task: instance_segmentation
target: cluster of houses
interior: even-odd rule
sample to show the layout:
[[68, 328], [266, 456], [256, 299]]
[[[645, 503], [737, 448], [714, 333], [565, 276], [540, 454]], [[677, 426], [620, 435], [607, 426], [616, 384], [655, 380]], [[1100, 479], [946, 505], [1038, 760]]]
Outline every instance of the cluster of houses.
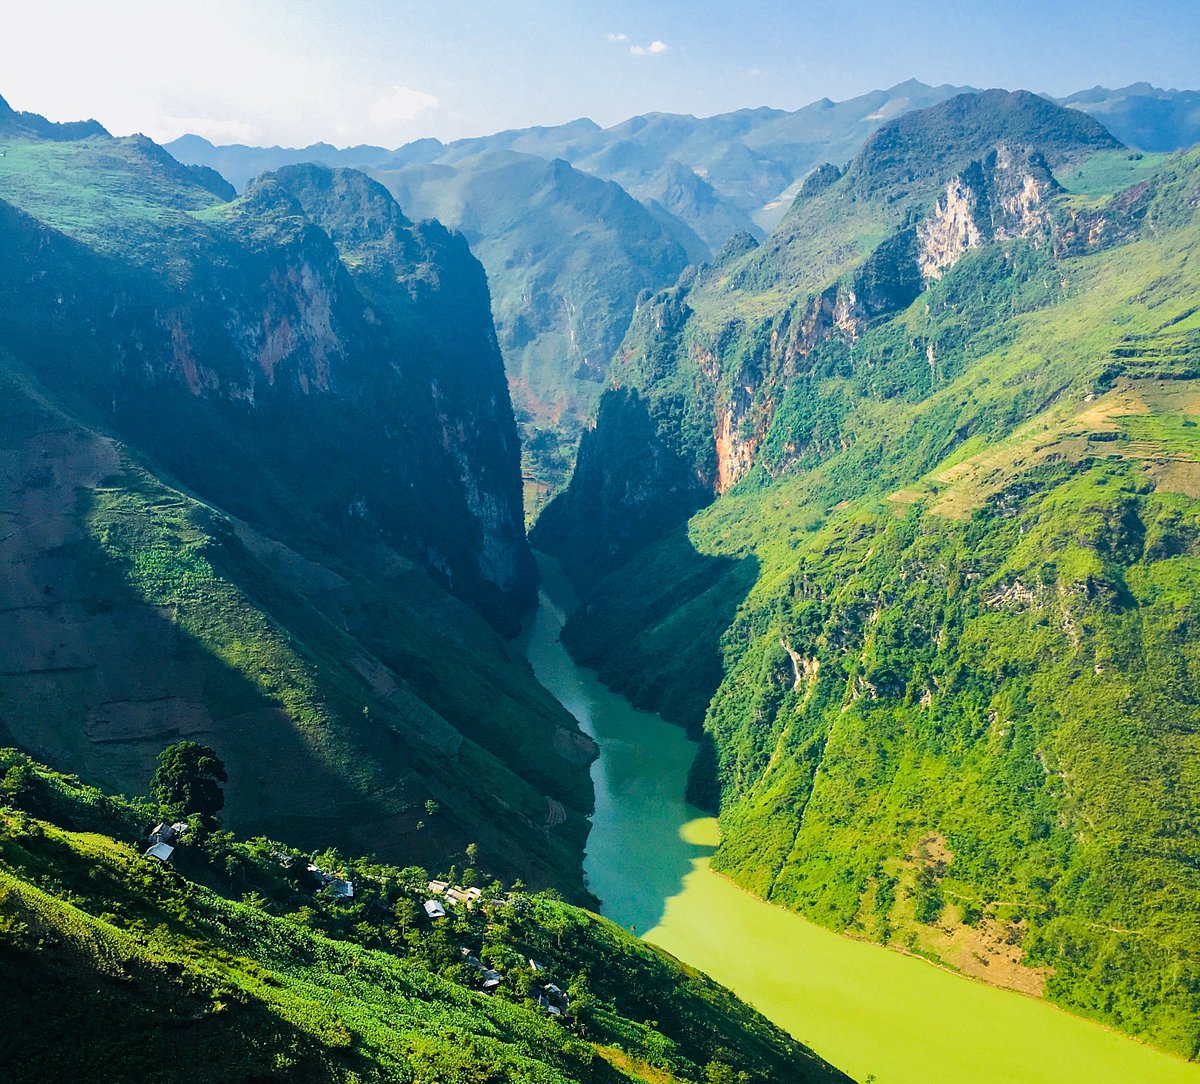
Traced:
[[428, 882], [428, 889], [431, 898], [427, 899], [423, 905], [426, 915], [431, 919], [446, 918], [446, 905], [460, 905], [472, 910], [482, 897], [481, 889], [473, 886], [466, 888], [456, 885], [451, 885], [448, 881], [434, 879]]
[[[535, 999], [536, 1003], [549, 1015], [562, 1018], [568, 1013], [570, 1001], [568, 995], [552, 981], [538, 985]], [[478, 973], [482, 988], [490, 993], [499, 986], [503, 977], [499, 971], [485, 967], [478, 958], [464, 946], [460, 950], [466, 966]], [[531, 970], [538, 973], [543, 971], [542, 967], [530, 957], [528, 963]]]
[[[144, 855], [165, 863], [170, 862], [177, 846], [181, 844], [190, 826], [186, 822], [180, 821], [169, 824], [161, 823], [154, 826], [148, 837], [150, 845]], [[354, 885], [352, 881], [343, 879], [309, 862], [306, 867], [306, 871], [318, 891], [327, 888], [334, 897], [345, 899], [354, 899]], [[270, 853], [284, 868], [291, 869], [295, 863], [294, 857], [283, 851], [274, 850]]]
[[[537, 987], [535, 1002], [550, 1016], [562, 1018], [568, 1014], [570, 1001], [568, 995], [558, 986], [552, 982], [546, 982]], [[501, 984], [503, 977], [499, 971], [484, 966], [477, 955], [472, 954], [468, 948], [462, 946], [460, 950], [465, 965], [477, 973], [483, 990], [490, 993]], [[528, 963], [531, 970], [538, 973], [542, 972], [543, 968], [530, 957]]]
[[188, 823], [180, 821], [168, 824], [162, 821], [153, 827], [148, 837], [150, 845], [145, 853], [145, 857], [152, 857], [165, 863], [170, 861], [176, 847], [183, 841], [183, 837], [189, 829]]
[[[481, 901], [482, 893], [478, 887], [464, 887], [436, 879], [428, 882], [429, 899], [424, 902], [424, 910], [430, 920], [447, 918], [446, 906], [463, 906], [471, 910]], [[189, 826], [185, 821], [170, 823], [158, 823], [149, 834], [149, 846], [145, 854], [165, 863], [170, 861], [176, 847], [182, 843]], [[545, 982], [536, 987], [536, 1003], [550, 1016], [562, 1018], [569, 1013], [569, 996], [553, 982]], [[354, 882], [338, 877], [309, 862], [305, 870], [318, 889], [327, 888], [333, 896], [344, 899], [354, 899]], [[484, 966], [479, 957], [463, 946], [461, 952], [466, 966], [477, 973], [483, 990], [491, 993], [501, 984], [503, 977], [499, 971]], [[273, 851], [271, 855], [287, 868], [291, 868], [296, 859], [284, 852]], [[542, 974], [543, 968], [531, 958], [527, 961], [531, 971]]]

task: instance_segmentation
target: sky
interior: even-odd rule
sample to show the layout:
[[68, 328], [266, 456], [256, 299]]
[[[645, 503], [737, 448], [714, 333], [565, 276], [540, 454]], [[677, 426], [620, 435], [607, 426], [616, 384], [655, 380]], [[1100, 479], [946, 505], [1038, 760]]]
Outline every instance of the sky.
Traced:
[[426, 135], [446, 140], [586, 116], [606, 126], [642, 112], [665, 111], [705, 115], [764, 104], [792, 110], [824, 96], [839, 100], [915, 77], [929, 84], [1018, 87], [1061, 95], [1096, 85], [1119, 86], [1143, 80], [1165, 87], [1200, 88], [1200, 0], [952, 0], [764, 0], [604, 2], [600, 0], [155, 0], [42, 0], [38, 4], [0, 0], [0, 94], [14, 107], [61, 120], [96, 118], [117, 135], [141, 131], [161, 142], [190, 131], [220, 143], [302, 146], [321, 140], [340, 146], [369, 143], [392, 147]]

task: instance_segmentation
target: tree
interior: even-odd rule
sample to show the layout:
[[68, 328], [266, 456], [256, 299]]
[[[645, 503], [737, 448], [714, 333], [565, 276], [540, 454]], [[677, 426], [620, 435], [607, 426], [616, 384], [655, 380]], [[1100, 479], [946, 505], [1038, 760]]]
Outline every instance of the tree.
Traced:
[[167, 746], [159, 756], [157, 769], [151, 782], [151, 793], [158, 802], [169, 809], [173, 815], [199, 814], [207, 821], [213, 821], [224, 804], [224, 797], [220, 784], [227, 782], [225, 766], [212, 748], [192, 741], [183, 741]]

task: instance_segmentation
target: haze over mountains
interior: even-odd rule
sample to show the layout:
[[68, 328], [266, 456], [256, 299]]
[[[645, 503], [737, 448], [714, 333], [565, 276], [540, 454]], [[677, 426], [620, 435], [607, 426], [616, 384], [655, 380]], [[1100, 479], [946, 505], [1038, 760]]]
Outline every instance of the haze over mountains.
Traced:
[[[338, 149], [325, 143], [299, 149], [216, 146], [197, 136], [184, 136], [167, 146], [180, 161], [213, 167], [239, 189], [260, 172], [304, 160], [364, 169], [386, 184], [412, 218], [434, 217], [464, 232], [488, 273], [497, 325], [526, 449], [526, 470], [540, 485], [531, 498], [558, 489], [569, 474], [582, 423], [593, 414], [607, 365], [626, 328], [638, 290], [666, 287], [687, 263], [707, 262], [734, 235], [743, 231], [760, 239], [782, 219], [805, 176], [822, 161], [844, 165], [879, 126], [907, 111], [924, 108], [971, 88], [908, 82], [837, 103], [824, 98], [794, 112], [763, 107], [703, 118], [668, 114], [638, 116], [606, 129], [584, 119], [557, 126], [520, 129], [445, 144], [427, 138], [394, 150], [367, 146]], [[1062, 101], [1103, 119], [1118, 138], [1131, 147], [1160, 152], [1189, 146], [1200, 137], [1200, 95], [1190, 91], [1162, 91], [1140, 84], [1118, 90], [1093, 89]], [[617, 183], [640, 204], [639, 208], [587, 182], [579, 173]], [[572, 169], [543, 167], [516, 154], [569, 163]], [[676, 244], [656, 238], [664, 230]]]

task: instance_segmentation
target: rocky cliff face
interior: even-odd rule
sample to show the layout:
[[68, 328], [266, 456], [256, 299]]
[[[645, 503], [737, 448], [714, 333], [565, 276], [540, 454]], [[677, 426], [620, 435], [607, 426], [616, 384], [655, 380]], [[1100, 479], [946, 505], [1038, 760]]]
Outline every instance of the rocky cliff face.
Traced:
[[1031, 148], [1014, 149], [1007, 143], [1000, 143], [984, 160], [975, 162], [949, 182], [930, 215], [919, 224], [917, 230], [917, 260], [922, 280], [927, 283], [939, 278], [969, 250], [990, 242], [1000, 242], [1030, 235], [1049, 224], [1042, 206], [1048, 196], [1061, 189], [1039, 151]]
[[[28, 201], [41, 219], [12, 210], [6, 323], [9, 340], [39, 346], [30, 363], [51, 379], [76, 380], [112, 424], [168, 463], [186, 481], [252, 518], [307, 515], [319, 529], [365, 539], [375, 534], [420, 559], [455, 592], [509, 630], [531, 599], [535, 571], [523, 536], [517, 440], [483, 274], [462, 240], [434, 224], [409, 224], [385, 189], [357, 173], [297, 167], [258, 182], [238, 201], [222, 206], [205, 190], [183, 186], [206, 211], [152, 227], [124, 261], [57, 233], [55, 212]], [[196, 454], [199, 425], [214, 427], [223, 438]], [[124, 181], [138, 183], [149, 156], [135, 152]], [[60, 274], [37, 275], [53, 252]], [[119, 250], [122, 223], [106, 243]], [[50, 355], [63, 359], [62, 367], [47, 367]]]
[[[832, 342], [850, 350], [872, 323], [904, 309], [970, 251], [1019, 239], [1038, 245], [1052, 241], [1063, 229], [1049, 209], [1060, 189], [1048, 162], [1070, 163], [1117, 143], [1093, 121], [1030, 94], [995, 92], [962, 96], [881, 127], [844, 173], [829, 165], [818, 168], [801, 186], [787, 219], [761, 247], [733, 251], [641, 307], [613, 369], [613, 379], [639, 389], [641, 407], [655, 420], [656, 444], [693, 466], [689, 484], [711, 496], [726, 493], [758, 467], [773, 475], [789, 468], [806, 449], [797, 445], [777, 446], [766, 460], [760, 454], [790, 385], [811, 375], [813, 354]], [[594, 480], [603, 475], [610, 496], [622, 490], [624, 483], [611, 464], [604, 472], [585, 465], [576, 487], [591, 486], [592, 498], [568, 497], [549, 516], [542, 543], [565, 530], [566, 505], [582, 508], [605, 502]], [[753, 318], [730, 312], [730, 296], [752, 299]], [[580, 452], [591, 455], [606, 441], [599, 427]], [[696, 318], [676, 314], [680, 302], [697, 312]], [[864, 239], [882, 232], [885, 238], [864, 249]]]
[[358, 173], [300, 166], [264, 178], [232, 202], [146, 139], [115, 140], [90, 128], [79, 138], [44, 138], [30, 122], [7, 130], [0, 121], [0, 487], [8, 526], [0, 534], [0, 558], [15, 574], [0, 579], [0, 740], [118, 790], [141, 792], [163, 745], [185, 736], [213, 745], [229, 766], [228, 823], [309, 846], [345, 845], [404, 861], [441, 861], [475, 841], [491, 868], [586, 897], [580, 871], [594, 748], [495, 631], [515, 629], [533, 594], [534, 568], [523, 534], [517, 439], [483, 273], [462, 239], [434, 223], [413, 225], [383, 188]]

